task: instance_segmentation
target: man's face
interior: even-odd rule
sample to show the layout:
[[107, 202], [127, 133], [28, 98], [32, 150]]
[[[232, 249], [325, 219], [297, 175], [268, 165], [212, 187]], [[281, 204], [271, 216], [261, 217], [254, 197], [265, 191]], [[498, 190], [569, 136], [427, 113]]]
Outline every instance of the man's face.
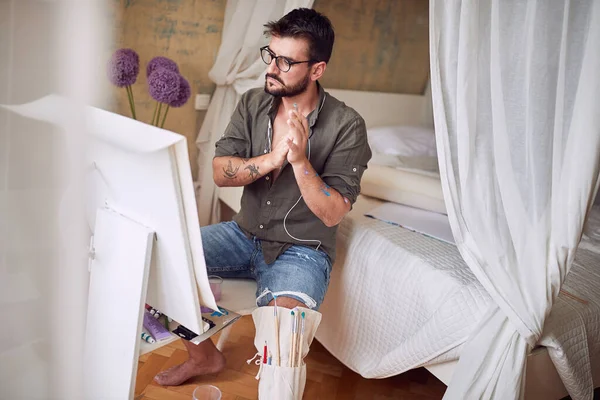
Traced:
[[[293, 64], [288, 72], [282, 72], [277, 66], [274, 58], [268, 66], [264, 90], [271, 95], [278, 97], [292, 97], [303, 93], [307, 88], [310, 82], [310, 74], [311, 68], [309, 63]], [[302, 39], [272, 37], [268, 47], [275, 56], [282, 56], [292, 61], [305, 61], [309, 59], [307, 42]]]

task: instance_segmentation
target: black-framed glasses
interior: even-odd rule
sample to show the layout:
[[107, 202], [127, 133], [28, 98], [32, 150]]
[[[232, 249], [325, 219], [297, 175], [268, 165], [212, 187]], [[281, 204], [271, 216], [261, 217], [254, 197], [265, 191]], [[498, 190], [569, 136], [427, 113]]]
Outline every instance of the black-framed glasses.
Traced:
[[315, 60], [297, 61], [293, 61], [283, 56], [277, 56], [270, 50], [268, 46], [263, 46], [260, 50], [262, 60], [268, 65], [275, 59], [276, 66], [280, 69], [281, 72], [288, 72], [294, 64], [311, 63], [318, 62]]

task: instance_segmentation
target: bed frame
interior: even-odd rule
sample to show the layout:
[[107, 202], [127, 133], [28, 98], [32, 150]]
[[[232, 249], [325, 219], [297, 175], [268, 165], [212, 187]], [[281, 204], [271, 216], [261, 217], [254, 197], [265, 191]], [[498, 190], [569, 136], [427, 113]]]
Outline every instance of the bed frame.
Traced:
[[[379, 126], [394, 125], [407, 125], [433, 127], [433, 117], [429, 86], [424, 95], [413, 95], [331, 89], [326, 91], [331, 95], [357, 110], [365, 120], [367, 128]], [[528, 357], [526, 377], [525, 399], [560, 399], [569, 396], [545, 348], [541, 347], [534, 350]], [[424, 367], [445, 384], [449, 385], [458, 361], [453, 361]], [[220, 188], [218, 197], [221, 201], [235, 212], [239, 212], [242, 188]], [[600, 384], [600, 370], [594, 372], [594, 381], [596, 387]]]

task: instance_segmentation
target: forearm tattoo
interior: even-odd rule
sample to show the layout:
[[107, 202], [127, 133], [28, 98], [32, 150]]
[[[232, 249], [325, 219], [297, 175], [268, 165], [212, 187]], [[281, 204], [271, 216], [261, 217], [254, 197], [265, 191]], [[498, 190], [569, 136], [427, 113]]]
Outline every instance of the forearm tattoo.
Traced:
[[254, 164], [252, 164], [245, 167], [245, 169], [249, 171], [249, 176], [253, 179], [258, 178], [260, 175], [259, 171], [259, 167]]
[[234, 179], [236, 176], [240, 166], [239, 165], [234, 168], [231, 159], [229, 159], [227, 167], [223, 167], [224, 177], [230, 179]]

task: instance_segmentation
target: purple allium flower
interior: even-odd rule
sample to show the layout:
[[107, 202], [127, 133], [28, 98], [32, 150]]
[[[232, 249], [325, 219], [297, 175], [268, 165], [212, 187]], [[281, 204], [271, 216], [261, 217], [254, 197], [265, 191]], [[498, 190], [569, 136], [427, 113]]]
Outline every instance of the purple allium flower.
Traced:
[[110, 82], [119, 87], [124, 87], [132, 85], [136, 81], [139, 70], [139, 56], [133, 49], [118, 49], [112, 56], [107, 67], [107, 74]]
[[157, 69], [161, 67], [179, 74], [179, 69], [176, 63], [172, 60], [166, 57], [159, 56], [153, 58], [147, 65], [146, 71], [148, 79], [152, 73]]
[[172, 107], [180, 107], [184, 105], [189, 99], [191, 95], [191, 88], [189, 83], [183, 76], [179, 76], [180, 80], [180, 85], [178, 95], [176, 99], [168, 104]]
[[178, 98], [180, 83], [180, 75], [177, 73], [164, 68], [158, 68], [152, 72], [148, 79], [149, 92], [152, 98], [161, 103], [170, 104]]

